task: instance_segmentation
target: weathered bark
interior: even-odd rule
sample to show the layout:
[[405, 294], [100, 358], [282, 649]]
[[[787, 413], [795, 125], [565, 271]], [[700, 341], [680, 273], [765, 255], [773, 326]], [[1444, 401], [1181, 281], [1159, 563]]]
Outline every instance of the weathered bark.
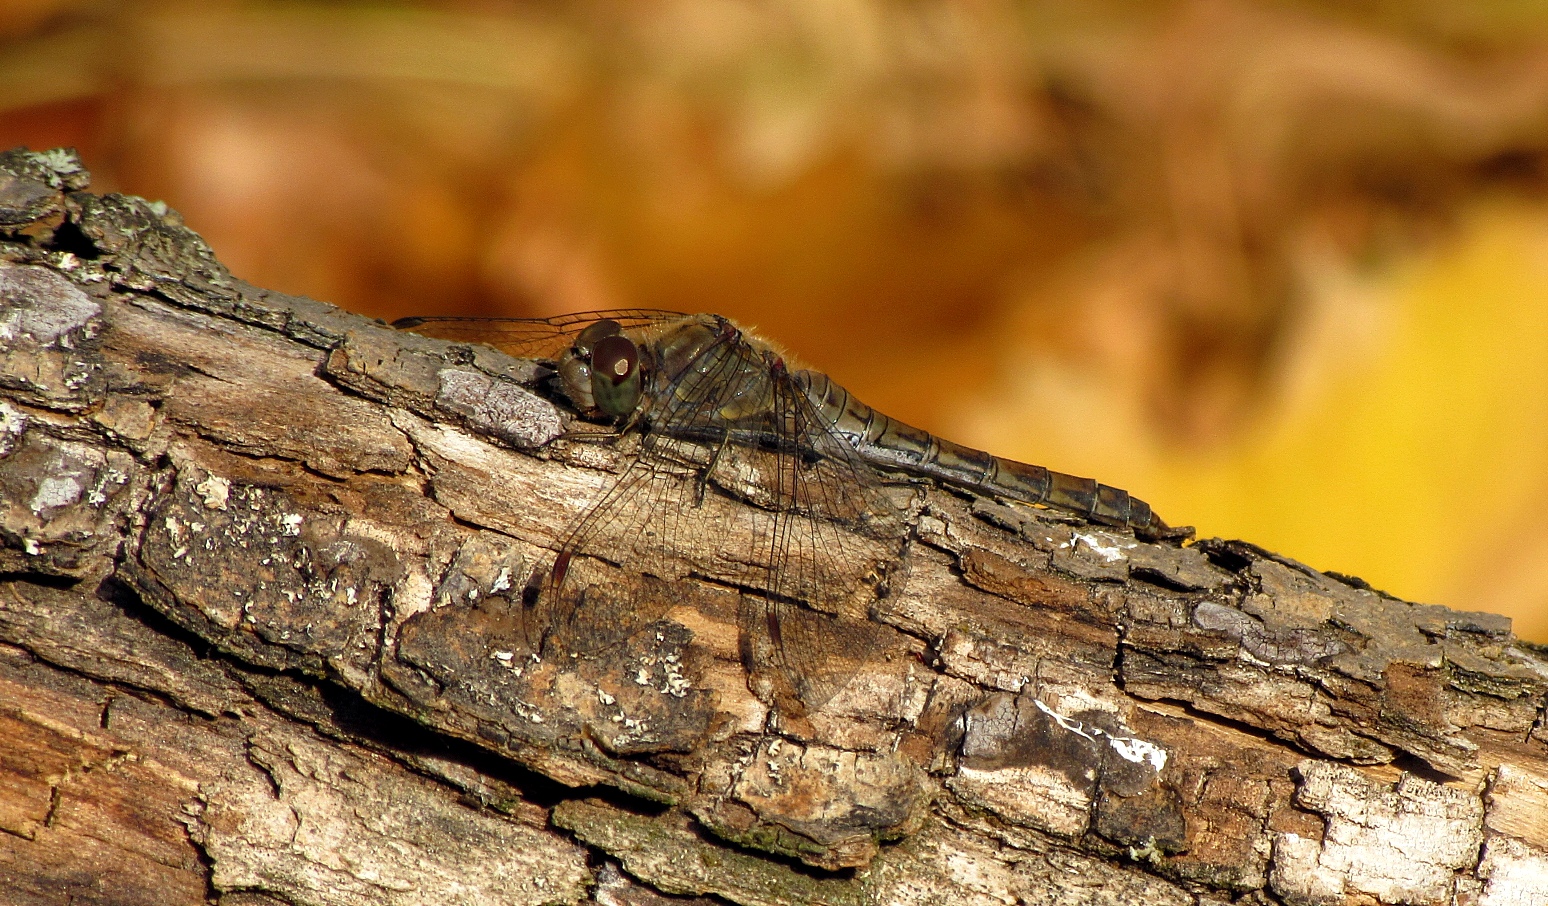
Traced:
[[[0, 163], [0, 539], [0, 885], [6, 903], [226, 904], [656, 902], [661, 895], [714, 895], [738, 903], [1548, 903], [1548, 757], [1540, 727], [1548, 665], [1496, 616], [1407, 603], [1237, 541], [1152, 544], [1036, 511], [927, 488], [913, 529], [907, 576], [868, 615], [880, 645], [857, 647], [841, 692], [807, 713], [783, 714], [743, 673], [736, 598], [701, 551], [686, 550], [662, 620], [591, 657], [541, 658], [522, 593], [613, 464], [608, 448], [565, 441], [566, 412], [524, 386], [531, 366], [490, 351], [417, 338], [318, 303], [259, 290], [231, 278], [174, 215], [136, 198], [90, 195], [71, 155], [10, 153]], [[703, 503], [715, 532], [736, 532], [739, 501], [711, 491]]]

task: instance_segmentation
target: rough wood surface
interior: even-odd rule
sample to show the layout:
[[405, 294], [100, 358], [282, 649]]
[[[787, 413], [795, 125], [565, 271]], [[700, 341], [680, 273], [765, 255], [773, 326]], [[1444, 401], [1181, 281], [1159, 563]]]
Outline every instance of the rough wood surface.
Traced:
[[[612, 473], [613, 450], [562, 438], [570, 414], [528, 388], [530, 362], [396, 332], [317, 302], [267, 292], [234, 280], [171, 212], [137, 198], [91, 195], [73, 155], [12, 152], [0, 158], [0, 645], [0, 891], [6, 904], [658, 903], [689, 896], [741, 903], [1541, 904], [1548, 901], [1548, 757], [1541, 727], [1548, 664], [1498, 617], [1405, 602], [1238, 541], [1154, 544], [1038, 511], [921, 486], [907, 577], [868, 614], [879, 644], [856, 652], [842, 690], [822, 707], [792, 716], [752, 689], [739, 658], [737, 600], [699, 550], [679, 551], [687, 578], [656, 580], [672, 605], [657, 622], [596, 656], [546, 659], [530, 649], [524, 587], [547, 568], [564, 530]], [[712, 492], [704, 502], [716, 531], [736, 532], [739, 502]]]

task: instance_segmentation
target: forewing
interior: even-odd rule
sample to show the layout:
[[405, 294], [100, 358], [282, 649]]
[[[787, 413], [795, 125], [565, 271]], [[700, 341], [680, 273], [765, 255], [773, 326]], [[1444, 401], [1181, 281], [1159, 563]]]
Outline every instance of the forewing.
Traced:
[[393, 322], [393, 327], [432, 337], [456, 342], [486, 344], [518, 358], [556, 360], [571, 344], [577, 334], [591, 324], [606, 319], [617, 321], [626, 330], [685, 317], [682, 313], [649, 309], [617, 309], [567, 314], [545, 319], [474, 317], [408, 317]]
[[693, 506], [694, 480], [691, 471], [639, 454], [578, 521], [559, 549], [553, 571], [539, 598], [536, 624], [546, 635], [541, 647], [585, 655], [595, 654], [620, 643], [666, 613], [674, 602], [673, 589], [662, 582], [685, 578], [689, 572], [685, 553], [692, 550], [693, 534], [682, 529], [693, 524], [688, 510]]
[[782, 691], [810, 710], [823, 705], [873, 652], [879, 636], [868, 616], [876, 597], [902, 578], [906, 523], [880, 478], [838, 434], [776, 359], [745, 348], [734, 363], [686, 378], [675, 396], [703, 404], [699, 412], [744, 413], [720, 422], [739, 443], [728, 444], [715, 463], [714, 482], [755, 506], [738, 508], [739, 530], [722, 532], [721, 569], [746, 589], [741, 618], [744, 648], [754, 672], [772, 671]]
[[[561, 544], [547, 581], [540, 585], [532, 619], [527, 620], [529, 639], [534, 648], [590, 655], [618, 644], [664, 614], [675, 599], [666, 582], [688, 574], [684, 552], [695, 548], [693, 509], [701, 489], [693, 462], [675, 462], [666, 453], [665, 425], [641, 438], [638, 454], [627, 460], [623, 473], [609, 484], [574, 525]], [[516, 357], [557, 361], [586, 327], [602, 320], [614, 320], [626, 331], [686, 318], [682, 313], [650, 309], [616, 309], [568, 314], [546, 319], [463, 317], [418, 317], [396, 320], [393, 327], [453, 342], [488, 344]], [[675, 410], [680, 419], [691, 405]], [[700, 548], [710, 543], [698, 538]]]
[[718, 414], [736, 388], [730, 377], [738, 360], [727, 339], [710, 347], [700, 358], [710, 366], [705, 371], [689, 368], [690, 379], [661, 388], [647, 404], [650, 409], [636, 455], [576, 525], [561, 546], [553, 574], [540, 600], [539, 623], [548, 627], [548, 641], [563, 650], [590, 655], [619, 643], [660, 617], [674, 604], [673, 589], [664, 583], [706, 570], [704, 552], [716, 550], [720, 536], [717, 514], [733, 509], [726, 501], [707, 496], [707, 475], [713, 464], [717, 444], [703, 441], [726, 436], [724, 420]]

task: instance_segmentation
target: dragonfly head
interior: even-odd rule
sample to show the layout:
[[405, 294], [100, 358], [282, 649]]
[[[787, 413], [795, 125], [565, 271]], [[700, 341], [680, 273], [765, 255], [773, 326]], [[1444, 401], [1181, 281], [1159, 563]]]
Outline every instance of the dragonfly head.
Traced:
[[638, 345], [623, 335], [617, 321], [603, 320], [590, 325], [578, 335], [572, 348], [561, 363], [559, 370], [566, 392], [578, 407], [585, 410], [593, 410], [611, 419], [621, 419], [633, 413], [639, 403], [642, 391], [641, 366]]

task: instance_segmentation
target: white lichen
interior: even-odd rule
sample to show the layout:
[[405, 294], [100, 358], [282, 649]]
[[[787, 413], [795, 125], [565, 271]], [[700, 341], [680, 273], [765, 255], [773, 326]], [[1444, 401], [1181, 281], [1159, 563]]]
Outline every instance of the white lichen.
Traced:
[[1065, 717], [1040, 701], [1034, 700], [1035, 705], [1065, 730], [1095, 742], [1105, 740], [1115, 753], [1126, 760], [1136, 763], [1148, 762], [1157, 774], [1164, 768], [1169, 754], [1165, 749], [1153, 743], [1130, 736], [1116, 736], [1098, 727], [1088, 726], [1082, 722]]
[[490, 587], [490, 595], [496, 595], [513, 587], [509, 568], [503, 568]]
[[681, 665], [675, 662], [674, 658], [669, 658], [662, 666], [665, 681], [664, 685], [659, 691], [682, 699], [693, 686], [682, 673]]
[[210, 509], [223, 510], [227, 508], [231, 487], [229, 480], [215, 475], [209, 475], [195, 486], [195, 491], [202, 497], [205, 507]]
[[58, 477], [49, 476], [43, 479], [39, 484], [30, 506], [34, 513], [41, 516], [44, 511], [57, 509], [74, 504], [80, 500], [84, 489], [78, 479], [74, 476]]
[[1094, 553], [1106, 561], [1111, 562], [1122, 560], [1125, 556], [1123, 549], [1115, 543], [1106, 542], [1104, 538], [1098, 535], [1077, 532], [1073, 534], [1071, 545], [1072, 549], [1082, 541]]

